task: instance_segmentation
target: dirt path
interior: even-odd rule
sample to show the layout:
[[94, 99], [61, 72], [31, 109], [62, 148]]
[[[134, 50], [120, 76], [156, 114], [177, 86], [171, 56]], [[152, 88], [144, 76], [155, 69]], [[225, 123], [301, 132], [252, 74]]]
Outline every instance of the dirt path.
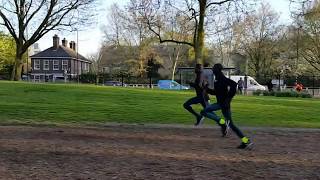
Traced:
[[162, 127], [125, 126], [109, 126], [102, 128], [79, 128], [4, 126], [0, 127], [0, 179], [139, 179], [260, 179], [308, 179], [312, 180], [320, 179], [320, 131], [312, 131], [268, 129], [249, 129], [245, 132], [252, 137], [255, 143], [255, 148], [251, 151], [239, 150], [235, 148], [239, 143], [234, 134], [227, 138], [221, 138], [219, 129], [213, 128], [206, 128], [198, 129], [194, 128]]

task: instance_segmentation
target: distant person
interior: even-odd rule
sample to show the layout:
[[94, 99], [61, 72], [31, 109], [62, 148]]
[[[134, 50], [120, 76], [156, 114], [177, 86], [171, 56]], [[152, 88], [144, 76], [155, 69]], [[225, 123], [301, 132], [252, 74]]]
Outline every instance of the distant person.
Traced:
[[302, 84], [300, 83], [295, 83], [295, 88], [297, 92], [301, 92], [303, 89], [304, 88]]
[[239, 95], [240, 94], [242, 94], [244, 85], [244, 80], [243, 82], [242, 77], [240, 77], [240, 79], [237, 84], [238, 88]]
[[[203, 116], [207, 117], [216, 121], [221, 128], [223, 137], [228, 134], [229, 127], [234, 131], [241, 140], [241, 144], [237, 147], [240, 149], [245, 149], [253, 145], [248, 137], [244, 136], [243, 134], [233, 123], [231, 115], [231, 107], [230, 107], [232, 99], [235, 96], [236, 92], [237, 83], [230, 79], [224, 76], [222, 72], [223, 66], [220, 64], [215, 64], [212, 69], [213, 73], [215, 76], [214, 89], [209, 89], [206, 85], [206, 90], [208, 93], [216, 96], [217, 102], [206, 107], [201, 113]], [[213, 112], [221, 109], [224, 119], [218, 116]]]
[[194, 88], [196, 92], [196, 96], [186, 101], [183, 105], [184, 108], [191, 113], [196, 117], [196, 121], [195, 126], [197, 126], [201, 124], [204, 119], [204, 118], [201, 114], [194, 111], [191, 105], [196, 104], [201, 104], [203, 108], [207, 108], [206, 107], [209, 103], [208, 104], [209, 97], [204, 88], [205, 84], [205, 83], [202, 71], [202, 65], [200, 64], [196, 64], [195, 71], [196, 77], [194, 83], [191, 83], [190, 86]]
[[247, 74], [245, 74], [244, 79], [244, 92], [246, 96], [247, 94], [248, 82], [248, 78]]
[[272, 80], [269, 80], [267, 83], [267, 87], [269, 92], [272, 92], [273, 91], [273, 87]]

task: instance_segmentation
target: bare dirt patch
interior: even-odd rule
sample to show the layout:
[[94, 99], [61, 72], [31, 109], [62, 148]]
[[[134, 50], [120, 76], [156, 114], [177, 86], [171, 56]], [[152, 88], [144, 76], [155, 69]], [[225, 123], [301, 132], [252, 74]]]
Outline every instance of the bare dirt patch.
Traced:
[[235, 148], [240, 142], [233, 133], [229, 138], [221, 138], [219, 128], [199, 128], [155, 127], [133, 126], [129, 125], [119, 126], [112, 125], [101, 128], [40, 127], [6, 126], [0, 127], [0, 179], [7, 179], [264, 179], [320, 179], [320, 130], [311, 131], [270, 129], [249, 129], [244, 132], [252, 137], [255, 144], [253, 151], [239, 150]]

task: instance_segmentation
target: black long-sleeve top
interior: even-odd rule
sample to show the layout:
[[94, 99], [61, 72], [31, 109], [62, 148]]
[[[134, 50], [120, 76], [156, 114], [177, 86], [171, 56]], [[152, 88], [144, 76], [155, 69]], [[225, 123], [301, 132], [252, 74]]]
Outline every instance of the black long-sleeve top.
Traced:
[[234, 81], [226, 77], [222, 74], [218, 75], [216, 75], [216, 78], [214, 84], [214, 89], [210, 89], [208, 88], [206, 89], [209, 94], [216, 95], [217, 103], [223, 108], [230, 108], [230, 104], [231, 100], [234, 96], [236, 93], [237, 83]]

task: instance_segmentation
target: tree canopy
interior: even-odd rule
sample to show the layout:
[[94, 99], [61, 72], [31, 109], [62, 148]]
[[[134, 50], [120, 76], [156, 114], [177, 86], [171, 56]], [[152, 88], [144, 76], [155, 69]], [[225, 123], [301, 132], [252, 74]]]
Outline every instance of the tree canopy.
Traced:
[[12, 69], [15, 59], [15, 49], [16, 47], [14, 39], [9, 35], [6, 34], [2, 32], [0, 32], [0, 72], [7, 74], [9, 73], [8, 70]]
[[53, 30], [63, 30], [70, 29], [76, 25], [80, 25], [89, 20], [93, 12], [92, 9], [95, 0], [68, 0], [64, 1], [58, 0], [7, 0], [1, 1], [0, 8], [0, 25], [5, 27], [15, 41], [16, 45], [16, 59], [14, 64], [14, 68], [12, 72], [12, 80], [20, 80], [23, 61], [22, 58], [23, 54], [27, 51], [30, 46], [44, 36], [44, 35]]

